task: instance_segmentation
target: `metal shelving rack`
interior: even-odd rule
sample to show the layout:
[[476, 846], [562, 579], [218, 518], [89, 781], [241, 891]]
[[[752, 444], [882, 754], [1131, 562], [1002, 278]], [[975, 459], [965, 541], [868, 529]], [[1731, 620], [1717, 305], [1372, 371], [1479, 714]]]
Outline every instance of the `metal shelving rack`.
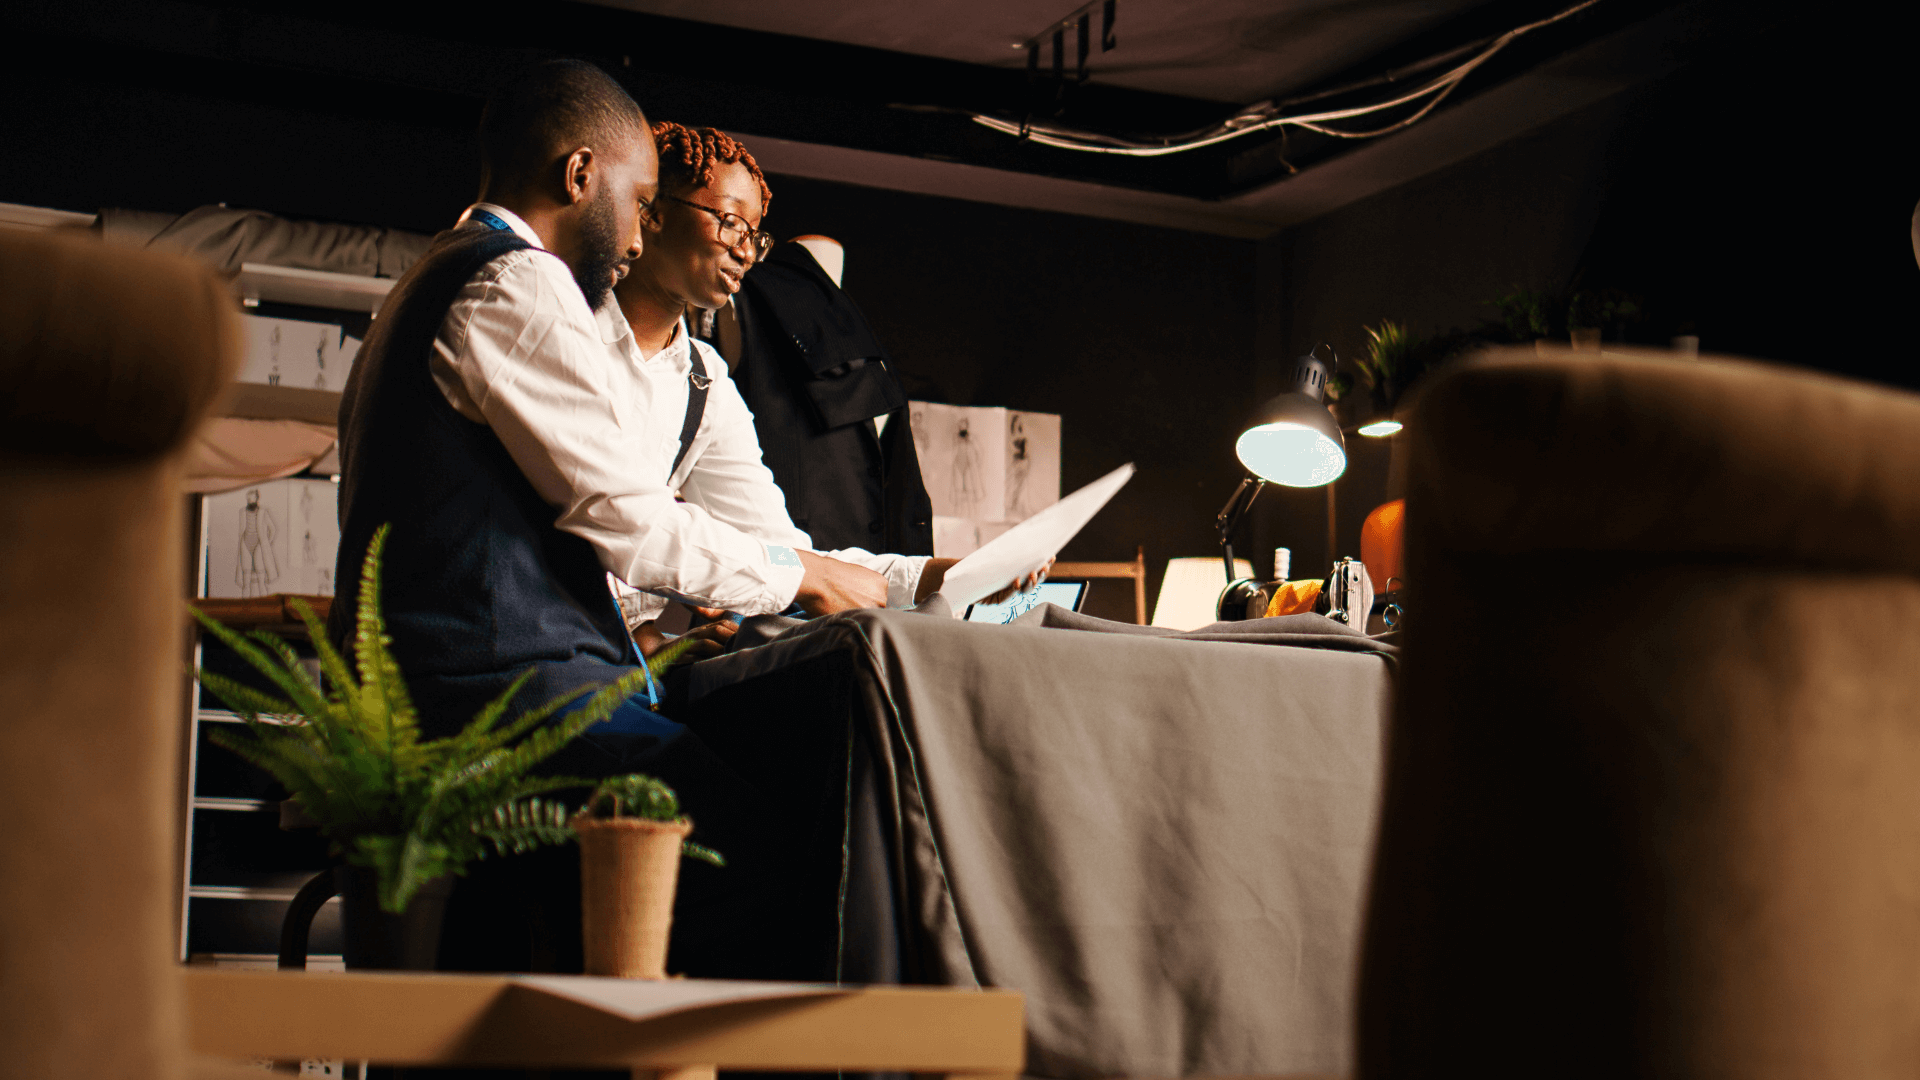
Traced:
[[[281, 832], [279, 798], [268, 777], [205, 739], [212, 725], [241, 723], [237, 715], [208, 703], [197, 685], [189, 685], [186, 701], [180, 883], [179, 956], [184, 961], [236, 967], [271, 966], [277, 955], [278, 928], [288, 903], [302, 882], [326, 866], [323, 845], [313, 832]], [[375, 315], [394, 282], [390, 280], [248, 263], [233, 280], [236, 298], [246, 311], [308, 317], [329, 311], [359, 318]], [[291, 419], [330, 424], [337, 413], [340, 395], [324, 391], [242, 384], [231, 397], [227, 415], [255, 419]], [[315, 920], [310, 968], [338, 970], [338, 901], [329, 903]], [[196, 495], [192, 508], [195, 596], [206, 596], [205, 501]], [[195, 627], [191, 661], [197, 670], [209, 651]], [[268, 627], [291, 638], [284, 624]]]

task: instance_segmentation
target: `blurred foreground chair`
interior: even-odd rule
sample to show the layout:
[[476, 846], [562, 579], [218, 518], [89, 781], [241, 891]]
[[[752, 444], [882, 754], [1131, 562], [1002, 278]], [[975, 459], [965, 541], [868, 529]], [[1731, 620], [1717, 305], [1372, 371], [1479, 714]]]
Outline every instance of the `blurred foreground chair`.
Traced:
[[1490, 356], [1439, 378], [1424, 396], [1408, 504], [1407, 562], [1419, 605], [1408, 629], [1362, 965], [1358, 1056], [1360, 1076], [1865, 1077], [1920, 1075], [1920, 433], [1920, 398], [1814, 374], [1735, 361], [1527, 353]]
[[0, 705], [0, 1050], [6, 1074], [49, 1080], [176, 1080], [184, 1066], [186, 1028], [177, 966], [177, 828], [186, 554], [180, 451], [233, 374], [240, 347], [232, 300], [215, 274], [175, 255], [104, 248], [86, 239], [0, 231]]

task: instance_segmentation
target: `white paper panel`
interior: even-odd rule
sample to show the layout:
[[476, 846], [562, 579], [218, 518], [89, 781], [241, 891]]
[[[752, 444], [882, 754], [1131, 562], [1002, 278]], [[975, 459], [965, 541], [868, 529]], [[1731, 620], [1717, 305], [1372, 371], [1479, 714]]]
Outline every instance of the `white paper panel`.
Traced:
[[245, 358], [238, 379], [242, 382], [339, 391], [345, 388], [347, 374], [361, 343], [334, 324], [251, 315], [244, 315]]
[[207, 595], [213, 597], [252, 597], [279, 593], [334, 595], [333, 573], [338, 544], [337, 485], [327, 480], [288, 479], [265, 482], [207, 498]]

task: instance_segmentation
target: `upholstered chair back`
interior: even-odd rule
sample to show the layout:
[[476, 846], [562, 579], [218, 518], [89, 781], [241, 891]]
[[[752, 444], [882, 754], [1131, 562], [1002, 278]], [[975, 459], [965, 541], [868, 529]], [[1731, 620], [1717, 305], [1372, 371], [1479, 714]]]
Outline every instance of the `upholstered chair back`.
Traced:
[[1732, 360], [1616, 355], [1539, 355], [1532, 349], [1472, 361], [1436, 380], [1422, 399], [1407, 501], [1408, 627], [1365, 938], [1358, 1017], [1358, 1074], [1363, 1077], [1887, 1077], [1920, 1074], [1920, 397], [1794, 370]]
[[181, 751], [187, 665], [183, 601], [188, 570], [179, 452], [237, 366], [239, 339], [232, 298], [213, 274], [176, 256], [111, 248], [81, 236], [0, 231], [0, 1063], [0, 1073], [43, 1080], [172, 1080], [181, 1074], [184, 1032], [177, 966]]

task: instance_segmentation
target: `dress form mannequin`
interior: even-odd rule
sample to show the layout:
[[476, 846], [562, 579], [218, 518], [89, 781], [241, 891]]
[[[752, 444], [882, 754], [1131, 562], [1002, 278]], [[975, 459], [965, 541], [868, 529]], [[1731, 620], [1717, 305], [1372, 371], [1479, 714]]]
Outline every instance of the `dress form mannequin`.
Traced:
[[837, 241], [827, 236], [810, 234], [793, 238], [791, 242], [806, 248], [837, 286], [843, 285], [843, 276], [845, 256], [843, 246]]
[[[837, 286], [842, 285], [845, 258], [843, 246], [837, 241], [823, 235], [809, 234], [793, 238], [790, 242], [805, 247]], [[717, 313], [714, 328], [714, 343], [730, 367], [737, 364], [740, 352], [741, 337], [738, 325], [736, 309], [730, 303]]]
[[[806, 249], [837, 287], [843, 284], [845, 257], [844, 247], [836, 240], [823, 235], [807, 234], [788, 241]], [[735, 307], [731, 303], [717, 313], [714, 331], [714, 343], [730, 367], [737, 365], [741, 346], [741, 337]], [[872, 420], [876, 436], [883, 433], [889, 417], [884, 414]]]

